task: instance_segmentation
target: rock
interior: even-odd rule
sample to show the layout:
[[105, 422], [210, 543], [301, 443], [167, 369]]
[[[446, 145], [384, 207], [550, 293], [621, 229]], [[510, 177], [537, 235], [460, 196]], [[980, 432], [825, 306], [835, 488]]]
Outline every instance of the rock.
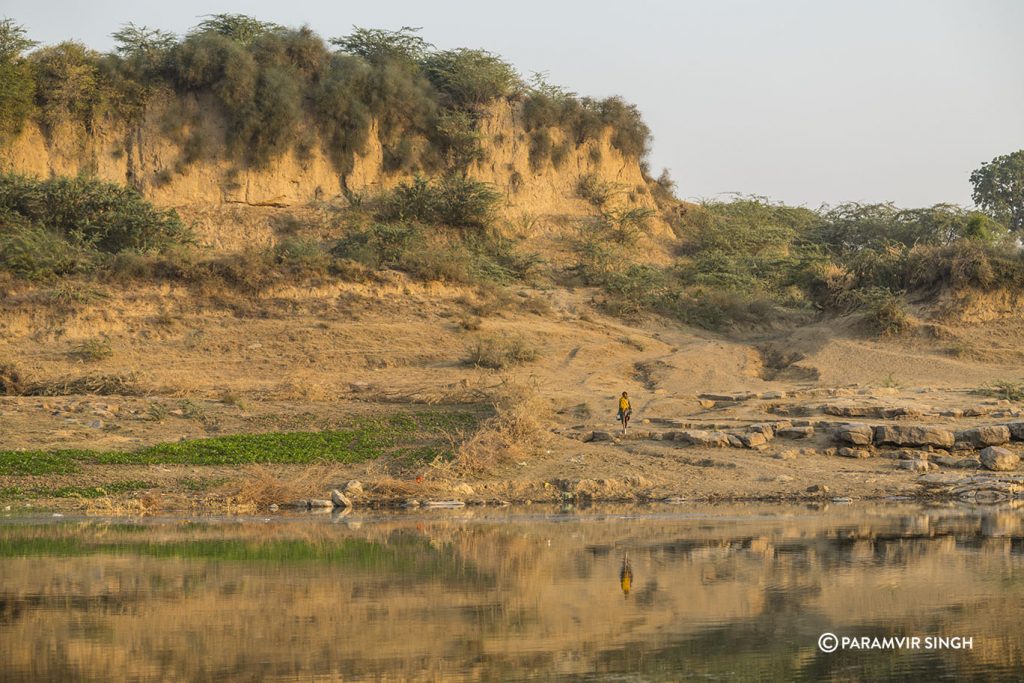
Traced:
[[841, 496], [843, 497], [834, 497], [831, 502], [837, 504], [849, 504], [853, 502], [853, 499], [850, 497]]
[[968, 443], [977, 448], [989, 446], [1002, 446], [1010, 441], [1011, 433], [1008, 427], [1001, 425], [994, 426], [980, 426], [956, 432], [955, 437], [956, 441], [962, 441]]
[[826, 494], [830, 492], [830, 488], [826, 485], [820, 484], [816, 484], [808, 487], [804, 490], [808, 493]]
[[711, 409], [716, 406], [716, 402], [712, 400], [702, 399], [698, 399], [698, 403], [702, 409]]
[[902, 460], [897, 463], [899, 468], [912, 471], [925, 472], [929, 471], [931, 469], [936, 469], [939, 467], [926, 460]]
[[989, 406], [979, 404], [979, 405], [970, 406], [962, 411], [963, 416], [974, 417], [986, 415], [992, 412], [993, 408]]
[[729, 440], [729, 435], [723, 432], [717, 431], [695, 430], [676, 432], [675, 439], [691, 445], [706, 447], [727, 447], [730, 445]]
[[439, 501], [426, 501], [422, 503], [422, 506], [426, 508], [460, 508], [465, 507], [465, 502], [461, 500], [441, 500]]
[[280, 505], [284, 508], [297, 509], [309, 509], [309, 500], [295, 500]]
[[953, 468], [960, 467], [960, 463], [962, 459], [950, 456], [940, 456], [931, 457], [931, 461], [943, 467]]
[[949, 409], [949, 410], [940, 411], [939, 415], [943, 417], [959, 418], [963, 417], [963, 410], [959, 409]]
[[833, 436], [837, 441], [854, 445], [870, 445], [874, 437], [874, 431], [870, 425], [858, 423], [850, 423], [841, 425], [834, 431]]
[[416, 499], [407, 499], [402, 503], [402, 507], [407, 509], [420, 507], [420, 501]]
[[756, 423], [748, 426], [747, 430], [750, 433], [760, 434], [768, 441], [775, 437], [775, 431], [772, 425], [768, 423]]
[[1005, 425], [1010, 431], [1012, 440], [1019, 441], [1024, 441], [1024, 422], [1016, 422]]
[[778, 430], [777, 435], [779, 438], [800, 439], [812, 437], [814, 433], [814, 427], [810, 426], [803, 426], [799, 427], [790, 427]]
[[904, 460], [930, 460], [931, 456], [929, 452], [923, 450], [905, 449], [901, 449], [896, 452], [896, 458]]
[[343, 489], [344, 493], [350, 496], [358, 496], [363, 494], [363, 486], [361, 482], [357, 480], [350, 480], [344, 485]]
[[777, 453], [772, 456], [776, 459], [785, 460], [795, 460], [798, 456], [798, 451], [794, 449], [788, 449]]
[[334, 507], [345, 508], [351, 508], [353, 505], [351, 500], [343, 493], [335, 489], [331, 491], [331, 502]]
[[982, 466], [991, 471], [1009, 471], [1014, 470], [1020, 465], [1020, 456], [1008, 449], [997, 447], [993, 445], [982, 450], [979, 458]]
[[837, 449], [836, 455], [849, 458], [857, 458], [859, 459], [872, 457], [872, 453], [865, 449], [860, 449], [845, 447]]
[[589, 436], [589, 438], [585, 437], [584, 440], [586, 442], [606, 442], [614, 440], [612, 436], [609, 432], [603, 431], [593, 431]]
[[967, 458], [959, 458], [956, 466], [959, 468], [977, 468], [981, 467], [981, 463], [979, 459], [967, 457]]
[[100, 429], [104, 426], [102, 420], [93, 420], [86, 423], [86, 426], [93, 429]]
[[275, 512], [279, 510], [279, 506], [276, 504], [272, 504], [268, 506], [268, 510], [271, 512]]
[[752, 432], [751, 433], [741, 434], [738, 438], [741, 443], [741, 445], [747, 448], [756, 448], [764, 446], [767, 444], [768, 440], [761, 432]]
[[838, 448], [829, 447], [821, 451], [821, 454], [827, 457], [832, 457], [838, 455]]
[[[325, 499], [310, 499], [309, 502], [309, 508], [331, 508], [335, 507], [335, 503], [331, 500]], [[333, 491], [332, 494], [333, 497]]]
[[787, 392], [783, 391], [770, 391], [757, 394], [757, 398], [764, 400], [774, 400], [783, 399], [787, 397]]
[[883, 425], [874, 427], [874, 440], [877, 445], [914, 446], [924, 446], [928, 445], [943, 448], [949, 448], [953, 446], [955, 439], [953, 432], [949, 430], [931, 426]]
[[722, 401], [729, 402], [739, 402], [748, 400], [757, 396], [753, 393], [749, 392], [739, 392], [728, 394], [724, 393], [720, 394], [708, 393], [703, 393], [698, 395], [698, 399], [704, 400], [708, 400], [716, 402]]

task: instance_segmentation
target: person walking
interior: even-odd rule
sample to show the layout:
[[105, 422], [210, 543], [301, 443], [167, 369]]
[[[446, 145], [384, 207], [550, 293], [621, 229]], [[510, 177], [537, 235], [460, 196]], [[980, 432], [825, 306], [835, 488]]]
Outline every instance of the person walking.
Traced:
[[631, 404], [627, 392], [623, 391], [619, 399], [618, 406], [618, 414], [617, 416], [622, 425], [622, 433], [627, 434], [628, 425], [632, 411]]

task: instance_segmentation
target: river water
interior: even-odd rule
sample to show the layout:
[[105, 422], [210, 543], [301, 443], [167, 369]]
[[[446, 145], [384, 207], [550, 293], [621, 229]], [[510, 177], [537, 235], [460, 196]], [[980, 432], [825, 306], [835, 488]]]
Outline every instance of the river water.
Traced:
[[604, 507], [569, 511], [539, 508], [217, 519], [0, 518], [0, 681], [515, 680], [873, 680], [1024, 680], [1024, 508], [927, 507], [895, 503], [885, 506]]

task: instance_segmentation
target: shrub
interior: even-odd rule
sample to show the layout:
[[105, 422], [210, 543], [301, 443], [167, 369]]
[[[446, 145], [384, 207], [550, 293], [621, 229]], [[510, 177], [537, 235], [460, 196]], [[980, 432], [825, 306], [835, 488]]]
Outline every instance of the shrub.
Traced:
[[86, 340], [80, 344], [76, 345], [69, 353], [71, 357], [83, 362], [95, 362], [113, 357], [113, 350], [109, 339], [105, 337], [98, 337]]
[[24, 122], [33, 111], [33, 101], [35, 90], [35, 81], [30, 64], [22, 55], [36, 44], [27, 38], [25, 29], [10, 19], [2, 19], [0, 23], [0, 141], [18, 134], [21, 130]]
[[249, 45], [262, 36], [280, 30], [281, 26], [273, 23], [259, 20], [253, 17], [241, 14], [221, 13], [208, 15], [193, 29], [193, 33], [215, 33], [243, 45]]
[[355, 27], [352, 33], [347, 36], [330, 39], [330, 43], [345, 53], [359, 56], [369, 61], [378, 63], [399, 60], [411, 65], [421, 62], [432, 46], [416, 34], [420, 29], [404, 26], [396, 31]]
[[864, 319], [871, 329], [880, 335], [891, 336], [900, 334], [911, 328], [912, 322], [901, 297], [897, 294], [889, 290], [881, 288], [871, 288], [857, 292], [856, 297], [860, 309], [864, 311]]
[[484, 50], [459, 49], [428, 53], [422, 58], [421, 63], [428, 79], [445, 98], [448, 106], [466, 108], [478, 106], [513, 94], [520, 88], [520, 79], [512, 66], [500, 58]]
[[487, 227], [493, 219], [497, 204], [501, 196], [499, 192], [487, 184], [456, 176], [448, 176], [439, 181], [432, 182], [420, 177], [415, 178], [411, 183], [402, 183], [382, 199], [377, 211], [377, 218], [387, 221], [413, 221], [425, 224], [439, 224], [455, 227], [482, 230]]
[[524, 363], [534, 361], [538, 355], [537, 350], [523, 338], [514, 337], [482, 337], [470, 348], [467, 363], [479, 367], [493, 369], [504, 369]]
[[99, 79], [99, 54], [76, 42], [69, 41], [39, 49], [30, 56], [36, 82], [36, 102], [41, 112], [42, 120], [49, 127], [63, 120], [74, 119], [91, 129], [94, 114], [102, 99], [101, 86]]
[[0, 267], [25, 279], [34, 280], [46, 280], [56, 276], [68, 275], [86, 269], [90, 262], [89, 255], [70, 244], [60, 235], [55, 232], [34, 224], [10, 221], [0, 214]]
[[[59, 177], [42, 180], [9, 174], [0, 176], [0, 216], [10, 217], [56, 232], [76, 245], [111, 253], [127, 250], [144, 251], [158, 250], [190, 241], [191, 235], [174, 210], [156, 209], [133, 189], [93, 179]], [[34, 239], [46, 239], [38, 230], [33, 233]]]

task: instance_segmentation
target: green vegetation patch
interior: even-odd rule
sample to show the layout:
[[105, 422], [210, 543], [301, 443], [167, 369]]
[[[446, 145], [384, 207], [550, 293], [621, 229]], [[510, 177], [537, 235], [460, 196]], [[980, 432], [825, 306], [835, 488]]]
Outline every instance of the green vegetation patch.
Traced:
[[36, 486], [23, 487], [17, 485], [0, 488], [0, 498], [84, 498], [91, 499], [155, 488], [156, 484], [144, 481], [134, 480], [108, 482], [102, 485], [92, 486], [76, 486], [72, 485], [58, 487]]
[[0, 451], [0, 475], [18, 476], [74, 473], [84, 464], [113, 464], [134, 465], [157, 464], [222, 465], [257, 463], [276, 463], [299, 464], [318, 462], [358, 463], [388, 455], [426, 459], [444, 455], [451, 446], [449, 436], [472, 429], [482, 419], [480, 414], [463, 411], [416, 413], [359, 421], [347, 429], [325, 431], [234, 435], [169, 443], [127, 452], [74, 450], [42, 451]]

